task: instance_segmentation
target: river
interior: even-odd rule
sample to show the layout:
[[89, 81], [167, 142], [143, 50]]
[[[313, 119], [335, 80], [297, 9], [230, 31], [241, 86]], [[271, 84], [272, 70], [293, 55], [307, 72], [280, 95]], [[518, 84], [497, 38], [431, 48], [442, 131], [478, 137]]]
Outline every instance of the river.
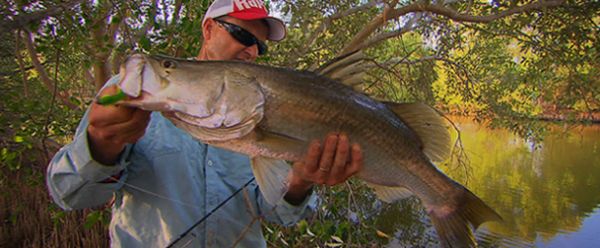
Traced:
[[[497, 129], [492, 130], [467, 121], [459, 121], [462, 142], [469, 162], [467, 166], [449, 163], [440, 165], [440, 169], [446, 171], [448, 175], [466, 186], [500, 214], [505, 220], [501, 223], [486, 223], [478, 229], [476, 236], [480, 247], [600, 247], [600, 126], [553, 126], [542, 143], [529, 142], [505, 130]], [[394, 247], [424, 247], [437, 246], [437, 237], [422, 209], [410, 199], [388, 207], [384, 211], [378, 214], [376, 228], [393, 236], [387, 246]]]

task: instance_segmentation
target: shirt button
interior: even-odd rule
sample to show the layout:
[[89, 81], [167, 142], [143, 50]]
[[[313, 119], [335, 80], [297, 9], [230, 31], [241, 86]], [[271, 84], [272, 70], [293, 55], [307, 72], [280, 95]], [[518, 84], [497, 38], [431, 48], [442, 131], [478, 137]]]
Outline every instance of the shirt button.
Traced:
[[209, 166], [212, 166], [213, 164], [212, 160], [208, 160], [208, 162], [207, 162]]

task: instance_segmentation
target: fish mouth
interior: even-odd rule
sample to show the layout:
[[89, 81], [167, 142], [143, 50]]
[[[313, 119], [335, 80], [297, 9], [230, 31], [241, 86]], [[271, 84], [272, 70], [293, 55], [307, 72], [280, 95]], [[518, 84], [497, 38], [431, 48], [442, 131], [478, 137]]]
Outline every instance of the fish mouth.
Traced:
[[[189, 107], [190, 103], [169, 98], [165, 101], [159, 97], [162, 87], [160, 83], [167, 79], [158, 74], [160, 68], [156, 68], [156, 63], [161, 59], [160, 57], [150, 56], [138, 53], [129, 56], [121, 67], [120, 72], [120, 79], [118, 85], [122, 92], [129, 97], [127, 100], [120, 102], [122, 105], [139, 108], [150, 111], [178, 111], [183, 113], [185, 108]], [[204, 116], [196, 116], [199, 117], [206, 117]]]
[[125, 63], [123, 63], [120, 69], [120, 79], [118, 84], [122, 91], [127, 95], [131, 97], [135, 98], [139, 97], [142, 91], [143, 79], [144, 72], [146, 69], [146, 56], [142, 54], [133, 54], [126, 59]]
[[126, 59], [125, 63], [121, 66], [119, 75], [121, 76], [118, 84], [122, 91], [127, 95], [134, 98], [139, 97], [144, 92], [152, 94], [159, 92], [161, 88], [160, 82], [162, 82], [162, 78], [160, 74], [159, 75], [160, 69], [156, 64], [156, 60], [151, 57], [144, 54], [133, 54]]

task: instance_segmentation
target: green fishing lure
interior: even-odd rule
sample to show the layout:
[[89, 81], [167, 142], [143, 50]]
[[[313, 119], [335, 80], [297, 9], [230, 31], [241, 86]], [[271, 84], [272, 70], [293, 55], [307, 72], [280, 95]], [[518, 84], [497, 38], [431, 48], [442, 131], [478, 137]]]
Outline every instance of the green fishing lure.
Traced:
[[106, 106], [107, 105], [112, 105], [122, 100], [126, 99], [127, 95], [120, 89], [118, 89], [118, 92], [112, 95], [106, 95], [98, 98], [97, 101], [98, 104]]

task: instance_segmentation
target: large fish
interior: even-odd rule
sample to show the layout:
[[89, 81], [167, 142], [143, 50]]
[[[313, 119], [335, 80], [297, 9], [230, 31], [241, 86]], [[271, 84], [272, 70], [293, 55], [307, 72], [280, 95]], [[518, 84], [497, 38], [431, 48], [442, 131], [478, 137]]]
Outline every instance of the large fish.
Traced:
[[286, 190], [286, 177], [290, 167], [284, 160], [298, 161], [302, 159], [311, 140], [323, 138], [327, 133], [334, 131], [347, 133], [351, 140], [360, 144], [363, 151], [364, 168], [356, 175], [374, 189], [378, 197], [384, 201], [391, 202], [413, 195], [420, 199], [431, 219], [443, 246], [450, 247], [470, 247], [477, 246], [472, 231], [485, 221], [501, 219], [499, 215], [471, 192], [439, 171], [432, 162], [446, 158], [450, 152], [450, 137], [445, 123], [438, 113], [426, 105], [417, 103], [405, 104], [381, 103], [323, 74], [335, 77], [336, 73], [343, 74], [348, 65], [342, 62], [333, 64], [319, 73], [304, 72], [234, 61], [194, 61], [158, 56], [135, 54], [128, 58], [121, 68], [119, 87], [129, 98], [119, 103], [154, 111], [162, 111], [177, 126], [203, 142], [245, 154], [252, 158], [252, 168], [260, 188], [267, 201], [274, 203], [281, 200]]

